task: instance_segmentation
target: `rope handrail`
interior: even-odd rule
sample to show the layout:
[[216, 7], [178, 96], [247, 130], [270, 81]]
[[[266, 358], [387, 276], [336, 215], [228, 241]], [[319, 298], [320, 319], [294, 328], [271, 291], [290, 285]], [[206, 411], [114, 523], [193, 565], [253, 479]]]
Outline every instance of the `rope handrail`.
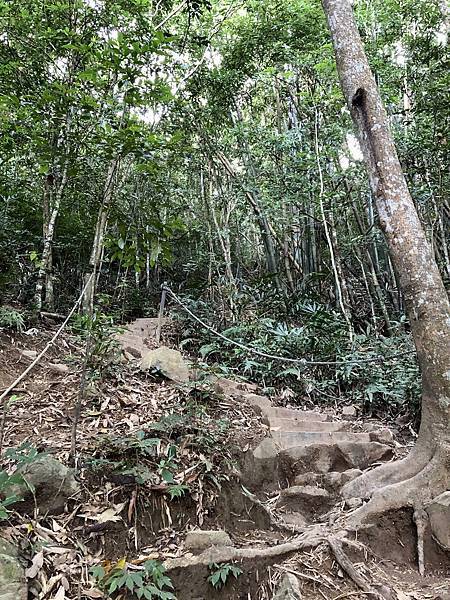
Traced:
[[275, 355], [261, 351], [231, 339], [216, 330], [205, 322], [199, 317], [192, 312], [168, 286], [164, 284], [161, 289], [166, 291], [179, 306], [189, 315], [206, 329], [221, 339], [246, 351], [262, 357], [286, 363], [292, 363], [304, 366], [310, 365], [313, 366], [343, 366], [347, 364], [362, 364], [372, 362], [380, 362], [387, 359], [404, 356], [406, 354], [415, 354], [415, 350], [394, 353], [387, 356], [374, 357], [357, 359], [351, 359], [340, 361], [316, 361], [303, 358], [296, 358], [284, 357]]
[[33, 361], [22, 373], [0, 396], [0, 402], [13, 390], [40, 361], [62, 332], [75, 311], [78, 307], [82, 300], [85, 292], [93, 276], [91, 273], [85, 284], [80, 295], [66, 318], [62, 324], [41, 352]]

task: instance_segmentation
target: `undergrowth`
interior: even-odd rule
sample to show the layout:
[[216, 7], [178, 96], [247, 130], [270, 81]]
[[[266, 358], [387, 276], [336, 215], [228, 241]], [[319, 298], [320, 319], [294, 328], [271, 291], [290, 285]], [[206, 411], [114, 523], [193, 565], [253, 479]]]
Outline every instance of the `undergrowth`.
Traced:
[[104, 436], [98, 440], [90, 456], [85, 458], [85, 465], [96, 474], [122, 483], [136, 485], [143, 489], [165, 495], [169, 501], [200, 493], [207, 493], [211, 502], [218, 494], [223, 484], [229, 480], [229, 475], [233, 468], [232, 448], [229, 441], [229, 422], [224, 419], [218, 419], [211, 415], [202, 404], [191, 402], [183, 406], [177, 406], [177, 412], [162, 416], [158, 421], [146, 424], [138, 431], [122, 436]]
[[[350, 401], [361, 407], [364, 413], [389, 413], [394, 415], [406, 410], [417, 417], [420, 404], [420, 379], [411, 337], [399, 323], [392, 337], [386, 337], [368, 327], [355, 335], [350, 343], [347, 325], [341, 315], [335, 311], [314, 302], [297, 304], [295, 317], [283, 321], [254, 315], [245, 322], [221, 330], [209, 306], [205, 303], [183, 298], [192, 311], [227, 337], [258, 351], [277, 356], [306, 360], [305, 364], [297, 364], [261, 357], [220, 339], [187, 316], [181, 309], [176, 312], [183, 332], [182, 346], [189, 351], [198, 353], [210, 365], [218, 364], [224, 374], [230, 373], [241, 375], [259, 384], [269, 392], [288, 390], [296, 401], [317, 404]], [[341, 365], [310, 366], [306, 361], [332, 361], [345, 363]]]

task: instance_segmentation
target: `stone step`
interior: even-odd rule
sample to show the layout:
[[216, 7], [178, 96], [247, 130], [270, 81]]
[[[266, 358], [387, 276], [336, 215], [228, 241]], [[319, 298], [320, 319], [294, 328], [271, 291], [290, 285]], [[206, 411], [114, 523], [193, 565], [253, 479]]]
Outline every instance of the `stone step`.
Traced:
[[283, 450], [279, 453], [279, 460], [282, 470], [286, 471], [290, 477], [309, 472], [324, 473], [345, 471], [349, 469], [366, 469], [374, 463], [392, 458], [392, 447], [376, 442], [332, 442], [326, 443], [315, 443], [307, 445], [301, 445]]
[[269, 408], [262, 408], [262, 412], [267, 421], [274, 419], [291, 419], [294, 421], [328, 421], [330, 416], [315, 411], [299, 410], [287, 408], [271, 407]]
[[346, 421], [338, 421], [334, 422], [305, 420], [303, 421], [285, 418], [270, 418], [268, 419], [271, 432], [272, 431], [305, 432], [331, 432], [346, 431], [347, 428], [350, 427], [350, 423]]
[[357, 433], [334, 431], [272, 431], [271, 435], [276, 445], [283, 449], [294, 448], [300, 446], [304, 446], [312, 444], [325, 443], [333, 444], [334, 443], [344, 442], [353, 443], [370, 442], [370, 434], [364, 433]]

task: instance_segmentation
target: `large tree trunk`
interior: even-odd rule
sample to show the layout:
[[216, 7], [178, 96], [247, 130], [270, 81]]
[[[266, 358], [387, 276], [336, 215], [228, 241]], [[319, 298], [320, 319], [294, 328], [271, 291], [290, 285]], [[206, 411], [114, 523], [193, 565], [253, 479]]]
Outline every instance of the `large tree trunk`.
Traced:
[[405, 180], [390, 131], [387, 116], [365, 54], [349, 0], [322, 0], [332, 37], [342, 89], [359, 136], [378, 213], [380, 225], [385, 234], [391, 257], [402, 287], [422, 376], [423, 389], [421, 425], [417, 445], [406, 460], [381, 467], [347, 485], [343, 490], [346, 495], [370, 496], [374, 491], [378, 490], [372, 501], [365, 507], [365, 513], [408, 505], [416, 506], [446, 489], [449, 483], [450, 441], [450, 304], [439, 271], [419, 219]]

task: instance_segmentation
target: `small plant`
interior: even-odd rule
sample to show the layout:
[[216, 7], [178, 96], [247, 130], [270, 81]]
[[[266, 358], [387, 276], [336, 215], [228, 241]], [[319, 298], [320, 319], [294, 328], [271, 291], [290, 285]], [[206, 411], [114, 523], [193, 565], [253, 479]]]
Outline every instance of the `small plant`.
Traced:
[[208, 567], [211, 573], [208, 577], [207, 581], [216, 589], [220, 589], [225, 585], [227, 581], [229, 576], [232, 575], [236, 580], [242, 573], [242, 569], [241, 569], [235, 565], [228, 563], [218, 564], [214, 563], [210, 563]]
[[150, 600], [158, 598], [162, 600], [176, 600], [172, 591], [173, 585], [170, 579], [165, 573], [165, 568], [159, 561], [153, 560], [149, 560], [144, 563], [143, 568], [134, 567], [126, 562], [126, 558], [122, 558], [113, 565], [108, 564], [104, 565], [99, 565], [92, 567], [90, 571], [100, 589], [109, 596], [115, 598], [119, 596], [130, 596]]
[[18, 332], [22, 332], [25, 328], [25, 323], [23, 315], [18, 311], [8, 306], [2, 306], [0, 309], [0, 326], [5, 328], [14, 329]]
[[11, 448], [6, 451], [5, 456], [8, 459], [14, 464], [14, 469], [10, 474], [5, 470], [0, 470], [0, 521], [8, 519], [9, 513], [8, 507], [22, 500], [21, 496], [11, 492], [11, 488], [25, 484], [30, 488], [30, 483], [25, 480], [20, 471], [21, 467], [34, 461], [41, 456], [36, 449], [28, 443], [26, 441], [17, 448]]

